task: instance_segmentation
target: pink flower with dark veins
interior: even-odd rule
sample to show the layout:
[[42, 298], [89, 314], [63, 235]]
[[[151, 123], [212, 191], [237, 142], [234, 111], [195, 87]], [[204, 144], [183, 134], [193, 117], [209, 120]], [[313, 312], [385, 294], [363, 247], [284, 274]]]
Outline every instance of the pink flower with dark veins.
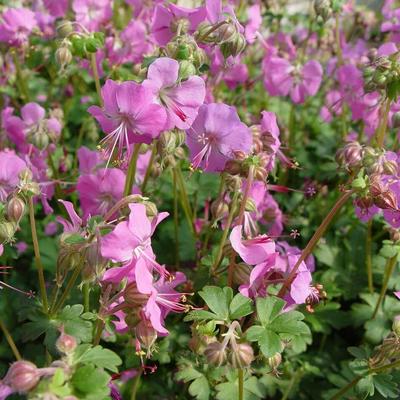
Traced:
[[169, 130], [175, 127], [182, 129], [189, 129], [198, 113], [199, 108], [203, 104], [205, 96], [205, 84], [203, 79], [198, 76], [192, 76], [184, 81], [179, 81], [179, 63], [175, 60], [165, 57], [156, 59], [149, 67], [147, 78], [143, 83], [143, 86], [150, 89], [157, 98], [157, 102], [165, 108], [167, 115], [167, 122], [164, 130]]

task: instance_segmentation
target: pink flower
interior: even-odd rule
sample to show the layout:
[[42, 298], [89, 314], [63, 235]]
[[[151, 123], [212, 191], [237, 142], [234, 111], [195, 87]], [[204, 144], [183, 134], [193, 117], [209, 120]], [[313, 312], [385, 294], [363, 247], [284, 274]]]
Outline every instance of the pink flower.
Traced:
[[5, 202], [9, 194], [16, 190], [19, 184], [20, 180], [20, 173], [26, 169], [27, 167], [26, 163], [12, 151], [5, 150], [0, 152], [0, 201]]
[[127, 276], [135, 266], [135, 261], [141, 259], [145, 260], [147, 265], [157, 270], [160, 275], [166, 275], [165, 268], [157, 263], [154, 259], [155, 257], [151, 245], [151, 238], [158, 223], [168, 216], [168, 213], [161, 213], [150, 221], [146, 214], [146, 209], [145, 205], [137, 203], [129, 204], [130, 212], [128, 221], [119, 222], [113, 231], [102, 237], [101, 242], [101, 252], [102, 256], [116, 262], [120, 262], [124, 263], [122, 274]]
[[58, 18], [58, 17], [62, 17], [66, 15], [68, 8], [68, 0], [43, 0], [43, 2], [45, 6], [48, 10], [51, 15]]
[[37, 22], [35, 18], [35, 14], [30, 10], [25, 8], [10, 8], [2, 13], [2, 22], [0, 25], [0, 41], [6, 43], [11, 46], [16, 46], [18, 47], [27, 44], [29, 36], [34, 28], [37, 27]]
[[101, 155], [98, 151], [94, 151], [84, 146], [83, 146], [78, 149], [77, 153], [79, 164], [79, 172], [82, 174], [89, 174], [93, 172], [96, 168], [102, 161]]
[[194, 168], [200, 167], [209, 172], [218, 172], [223, 170], [227, 161], [233, 158], [235, 151], [241, 151], [247, 154], [250, 152], [252, 141], [252, 135], [248, 127], [240, 121], [235, 108], [224, 104], [211, 103], [201, 106], [197, 117], [190, 129], [186, 130], [187, 136], [187, 144], [190, 150], [192, 163]]
[[153, 94], [150, 89], [131, 81], [124, 82], [120, 84], [108, 79], [102, 89], [102, 96], [104, 103], [104, 107], [92, 106], [87, 110], [96, 118], [107, 135], [102, 141], [102, 144], [106, 146], [106, 151], [110, 160], [116, 148], [120, 157], [126, 146], [129, 155], [131, 151], [131, 143], [145, 143], [149, 144], [153, 138], [157, 137], [164, 128], [166, 120], [166, 113], [162, 106], [153, 103]]
[[77, 214], [74, 208], [74, 206], [72, 202], [62, 200], [58, 200], [65, 208], [70, 219], [69, 221], [59, 216], [56, 218], [58, 222], [62, 225], [64, 229], [64, 233], [80, 233], [82, 229], [82, 220]]
[[266, 235], [261, 235], [253, 238], [247, 239], [242, 239], [242, 226], [238, 225], [232, 229], [230, 236], [230, 241], [233, 248], [246, 263], [252, 265], [260, 264], [261, 263], [268, 259], [271, 255], [275, 253], [275, 243]]
[[72, 8], [75, 13], [76, 17], [76, 21], [83, 26], [88, 30], [92, 32], [97, 31], [101, 28], [100, 27], [108, 22], [112, 16], [112, 10], [111, 5], [112, 3], [108, 0], [73, 0], [72, 4]]
[[245, 27], [245, 36], [249, 44], [253, 43], [256, 39], [256, 33], [259, 29], [262, 23], [262, 19], [260, 7], [260, 4], [255, 4], [247, 8], [248, 20], [248, 21]]
[[81, 175], [78, 180], [77, 189], [83, 213], [83, 219], [85, 220], [91, 216], [100, 215], [104, 215], [119, 200], [123, 197], [124, 186], [126, 177], [124, 172], [117, 168], [110, 168], [106, 169], [100, 169], [93, 174]]
[[156, 331], [162, 335], [168, 334], [168, 332], [164, 326], [164, 319], [169, 312], [182, 312], [187, 311], [187, 305], [181, 303], [182, 294], [174, 290], [175, 287], [187, 280], [185, 276], [182, 272], [177, 272], [173, 280], [165, 281], [164, 277], [160, 277], [159, 280], [153, 283], [153, 277], [149, 270], [142, 264], [141, 272], [136, 275], [138, 277], [137, 284], [138, 289], [141, 293], [149, 295], [149, 298], [143, 309], [144, 314]]
[[176, 127], [180, 129], [188, 129], [192, 124], [198, 113], [199, 107], [203, 104], [205, 96], [205, 84], [202, 78], [197, 76], [192, 76], [185, 81], [179, 82], [179, 63], [175, 60], [163, 57], [156, 60], [149, 66], [147, 78], [143, 83], [143, 86], [149, 88], [155, 95], [159, 104], [165, 108], [167, 114], [166, 131]]
[[155, 9], [152, 24], [151, 31], [156, 41], [159, 45], [164, 46], [171, 40], [176, 33], [179, 22], [184, 20], [188, 21], [189, 27], [189, 32], [193, 33], [200, 22], [204, 21], [206, 15], [206, 11], [204, 7], [200, 7], [195, 9], [191, 9], [178, 6], [171, 3], [166, 4], [168, 5], [157, 5]]
[[322, 80], [323, 71], [321, 66], [318, 61], [311, 60], [307, 62], [302, 66], [294, 66], [287, 60], [283, 58], [274, 56], [265, 58], [263, 63], [264, 77], [264, 84], [271, 96], [285, 96], [290, 95], [293, 102], [297, 104], [304, 103], [306, 97], [315, 95], [318, 91]]

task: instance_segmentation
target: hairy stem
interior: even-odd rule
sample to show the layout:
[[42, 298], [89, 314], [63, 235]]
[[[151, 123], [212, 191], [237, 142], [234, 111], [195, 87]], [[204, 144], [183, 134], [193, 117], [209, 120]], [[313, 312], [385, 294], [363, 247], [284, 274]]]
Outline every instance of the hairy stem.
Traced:
[[96, 90], [99, 100], [100, 105], [103, 106], [103, 102], [101, 94], [101, 88], [99, 76], [97, 66], [96, 57], [96, 53], [91, 53], [90, 59], [93, 76], [95, 82]]
[[390, 278], [393, 272], [397, 262], [397, 254], [393, 257], [388, 259], [386, 263], [384, 279], [379, 297], [372, 316], [371, 319], [375, 318], [379, 310], [381, 304], [385, 296]]
[[218, 249], [217, 255], [214, 263], [211, 269], [211, 274], [215, 273], [219, 266], [222, 260], [224, 246], [227, 239], [232, 222], [234, 218], [234, 216], [237, 210], [237, 203], [239, 195], [239, 191], [235, 192], [232, 200], [230, 206], [230, 208], [228, 216], [226, 223]]
[[285, 280], [281, 289], [278, 294], [279, 297], [283, 297], [296, 275], [298, 269], [301, 264], [312, 252], [315, 246], [323, 235], [330, 224], [334, 217], [352, 195], [353, 191], [347, 191], [342, 194], [337, 201], [330, 211], [326, 216], [310, 240], [288, 276]]
[[5, 338], [11, 349], [14, 355], [14, 356], [18, 361], [22, 359], [22, 357], [13, 339], [11, 334], [7, 328], [2, 320], [0, 318], [0, 328], [3, 333]]
[[29, 206], [29, 215], [34, 252], [35, 263], [37, 268], [39, 284], [41, 296], [43, 310], [46, 314], [48, 311], [48, 302], [45, 282], [43, 265], [41, 259], [38, 239], [37, 235], [36, 224], [35, 220], [33, 199], [31, 195], [28, 202]]
[[372, 256], [371, 252], [372, 246], [372, 221], [371, 219], [368, 223], [367, 228], [366, 242], [365, 249], [365, 254], [367, 275], [369, 292], [372, 293], [374, 292], [373, 284], [372, 263]]
[[253, 181], [254, 177], [254, 170], [255, 168], [252, 164], [249, 168], [248, 177], [247, 176], [246, 186], [243, 198], [241, 202], [238, 219], [238, 225], [242, 225], [244, 217], [244, 212], [245, 212], [247, 200], [249, 196]]
[[154, 160], [157, 154], [157, 144], [158, 143], [154, 142], [152, 148], [151, 156], [149, 162], [143, 181], [141, 188], [142, 195], [143, 194], [144, 194], [148, 182], [151, 175], [153, 163], [154, 163]]
[[238, 369], [238, 399], [240, 400], [244, 400], [244, 373], [243, 369]]
[[128, 196], [131, 193], [136, 173], [136, 169], [138, 157], [139, 157], [141, 144], [137, 142], [134, 146], [134, 148], [130, 161], [128, 168], [125, 184], [124, 191], [124, 196]]
[[179, 229], [178, 199], [177, 186], [177, 178], [175, 169], [172, 169], [173, 187], [173, 208], [174, 226], [174, 230], [175, 252], [175, 263], [176, 267], [179, 267], [179, 233], [178, 235]]
[[390, 109], [391, 102], [389, 98], [388, 97], [382, 106], [381, 111], [380, 122], [376, 131], [375, 135], [376, 139], [376, 143], [378, 147], [382, 148], [384, 144], [385, 137]]
[[136, 400], [137, 396], [137, 393], [140, 385], [141, 377], [143, 370], [144, 369], [140, 368], [138, 373], [134, 378], [131, 395], [131, 400]]

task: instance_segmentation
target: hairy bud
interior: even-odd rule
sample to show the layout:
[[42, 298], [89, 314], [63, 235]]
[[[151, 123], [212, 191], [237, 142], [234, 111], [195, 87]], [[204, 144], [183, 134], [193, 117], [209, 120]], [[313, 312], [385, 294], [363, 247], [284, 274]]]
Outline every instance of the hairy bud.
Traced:
[[225, 347], [222, 343], [221, 343], [217, 341], [209, 344], [205, 350], [204, 353], [206, 357], [208, 362], [213, 365], [220, 366], [226, 362], [227, 358]]
[[0, 221], [0, 243], [9, 242], [13, 241], [14, 235], [16, 231], [17, 227], [17, 225], [13, 222], [6, 221], [2, 221], [1, 223]]
[[268, 358], [267, 360], [268, 364], [271, 369], [271, 370], [276, 371], [282, 361], [282, 357], [281, 353], [277, 352], [274, 356]]
[[315, 0], [314, 3], [314, 10], [317, 16], [321, 17], [323, 21], [327, 21], [330, 17], [332, 15], [331, 2], [330, 0]]
[[147, 320], [142, 320], [137, 324], [136, 329], [136, 334], [137, 338], [140, 342], [145, 348], [150, 348], [155, 342], [157, 338], [157, 333], [150, 323], [151, 322], [145, 321]]
[[243, 368], [248, 367], [250, 366], [254, 359], [254, 353], [252, 348], [250, 344], [246, 343], [238, 343], [232, 351], [230, 358], [231, 365], [235, 368]]
[[67, 334], [62, 331], [60, 336], [59, 337], [56, 342], [56, 347], [61, 353], [65, 354], [69, 354], [73, 352], [76, 349], [77, 345], [77, 340], [72, 336]]
[[58, 48], [55, 54], [55, 57], [58, 64], [63, 68], [67, 65], [71, 63], [73, 56], [72, 58], [72, 54], [68, 46], [63, 46], [59, 48]]
[[18, 224], [24, 215], [25, 211], [25, 203], [20, 196], [14, 196], [9, 199], [7, 203], [6, 210], [7, 216], [9, 220]]
[[148, 295], [139, 292], [139, 291], [135, 282], [130, 282], [126, 287], [123, 295], [125, 302], [134, 307], [142, 307], [148, 300]]
[[35, 387], [38, 383], [40, 379], [40, 372], [38, 368], [33, 363], [26, 361], [18, 361], [13, 363], [9, 369], [5, 378], [4, 377], [4, 382], [8, 385], [15, 391], [21, 394], [27, 393]]
[[243, 52], [246, 46], [246, 41], [245, 37], [241, 34], [237, 33], [231, 41], [222, 43], [220, 46], [220, 49], [225, 59], [226, 59], [230, 56], [234, 57], [239, 55], [239, 54]]

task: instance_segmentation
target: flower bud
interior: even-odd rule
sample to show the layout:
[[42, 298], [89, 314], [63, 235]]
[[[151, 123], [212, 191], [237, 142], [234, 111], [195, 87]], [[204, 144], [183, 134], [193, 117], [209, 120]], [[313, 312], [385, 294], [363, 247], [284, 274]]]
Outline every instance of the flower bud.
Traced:
[[217, 41], [221, 43], [226, 42], [233, 40], [236, 34], [237, 34], [237, 30], [236, 28], [233, 24], [229, 23], [226, 23], [221, 26], [220, 26], [216, 32], [216, 37]]
[[395, 316], [393, 321], [392, 328], [393, 332], [397, 335], [396, 336], [400, 337], [400, 315], [396, 315], [398, 316]]
[[247, 264], [243, 263], [239, 263], [238, 265], [237, 263], [233, 271], [233, 282], [237, 285], [241, 285], [249, 282], [250, 273], [252, 268]]
[[400, 111], [399, 111], [395, 113], [394, 112], [392, 119], [392, 123], [394, 128], [400, 128]]
[[220, 366], [226, 362], [227, 358], [227, 357], [225, 346], [221, 343], [217, 341], [209, 344], [205, 350], [204, 353], [209, 363], [216, 366]]
[[241, 188], [242, 184], [242, 180], [238, 175], [232, 176], [234, 175], [228, 175], [225, 180], [227, 188], [232, 192], [239, 191]]
[[77, 345], [77, 340], [73, 336], [66, 334], [62, 331], [60, 336], [59, 337], [56, 342], [56, 347], [61, 353], [66, 354], [70, 354], [76, 349]]
[[226, 164], [225, 165], [225, 169], [224, 169], [228, 174], [232, 175], [236, 175], [240, 174], [242, 168], [241, 167], [241, 162], [237, 160], [228, 160]]
[[40, 372], [38, 368], [33, 363], [26, 361], [17, 361], [12, 364], [7, 373], [3, 381], [8, 385], [15, 391], [21, 394], [27, 393], [35, 387], [38, 383], [40, 379]]
[[58, 48], [55, 55], [56, 60], [59, 65], [63, 68], [67, 65], [71, 63], [72, 59], [72, 54], [70, 50], [67, 46], [63, 46], [59, 48]]
[[274, 356], [268, 358], [267, 361], [270, 368], [274, 371], [278, 368], [282, 361], [282, 357], [281, 353], [277, 352]]
[[347, 144], [346, 144], [344, 148], [344, 155], [345, 161], [348, 166], [359, 166], [361, 162], [363, 154], [363, 149], [361, 145], [357, 142], [351, 142]]
[[7, 203], [6, 210], [7, 216], [9, 220], [18, 224], [24, 215], [25, 211], [25, 203], [20, 196], [14, 196], [9, 199]]
[[17, 225], [13, 222], [6, 221], [2, 221], [1, 223], [0, 221], [0, 243], [8, 242], [12, 241], [17, 228]]
[[242, 34], [238, 33], [234, 36], [234, 39], [228, 42], [225, 42], [221, 44], [220, 49], [225, 59], [226, 59], [230, 56], [234, 57], [238, 55], [242, 52], [243, 52], [246, 46], [246, 40], [245, 38]]
[[136, 327], [136, 334], [137, 338], [144, 347], [148, 349], [149, 348], [154, 344], [157, 338], [157, 333], [150, 323], [149, 321], [143, 320], [141, 321], [140, 321]]
[[383, 173], [387, 174], [388, 175], [395, 175], [397, 174], [398, 166], [395, 160], [385, 160], [382, 164], [383, 169]]
[[188, 19], [184, 18], [177, 18], [179, 19], [174, 19], [170, 24], [170, 28], [173, 33], [178, 34], [183, 34], [188, 32], [190, 25], [190, 23]]
[[212, 31], [213, 25], [207, 22], [203, 22], [198, 25], [198, 26], [194, 36], [197, 42], [207, 43], [211, 43], [215, 41], [215, 31], [209, 34], [208, 33], [208, 32]]
[[206, 53], [204, 49], [198, 47], [193, 53], [193, 62], [196, 67], [199, 67], [203, 65], [208, 63], [208, 58]]
[[226, 216], [229, 212], [229, 207], [227, 203], [222, 199], [217, 199], [212, 203], [211, 207], [211, 211], [213, 216], [215, 220], [219, 220]]
[[331, 5], [331, 1], [329, 0], [315, 0], [314, 5], [314, 10], [317, 16], [321, 17], [323, 21], [327, 21], [330, 17], [332, 13]]
[[247, 198], [245, 207], [245, 211], [251, 212], [255, 212], [257, 209], [257, 207], [253, 199], [251, 198]]
[[254, 354], [253, 349], [251, 345], [247, 343], [238, 343], [232, 351], [231, 355], [230, 360], [231, 363], [234, 368], [242, 368], [249, 367], [253, 361], [254, 359]]
[[196, 68], [192, 62], [185, 60], [184, 60], [180, 62], [179, 74], [179, 78], [182, 80], [185, 80], [194, 75], [196, 75], [197, 71]]
[[60, 20], [58, 24], [57, 25], [57, 30], [58, 34], [61, 38], [65, 38], [74, 31], [73, 25], [72, 25], [71, 21], [65, 20]]
[[154, 203], [146, 200], [141, 203], [146, 206], [146, 213], [149, 218], [156, 217], [158, 214], [158, 210], [156, 205]]
[[126, 303], [131, 306], [136, 307], [141, 307], [148, 302], [148, 295], [140, 292], [139, 291], [135, 282], [131, 282], [125, 288], [123, 296]]

